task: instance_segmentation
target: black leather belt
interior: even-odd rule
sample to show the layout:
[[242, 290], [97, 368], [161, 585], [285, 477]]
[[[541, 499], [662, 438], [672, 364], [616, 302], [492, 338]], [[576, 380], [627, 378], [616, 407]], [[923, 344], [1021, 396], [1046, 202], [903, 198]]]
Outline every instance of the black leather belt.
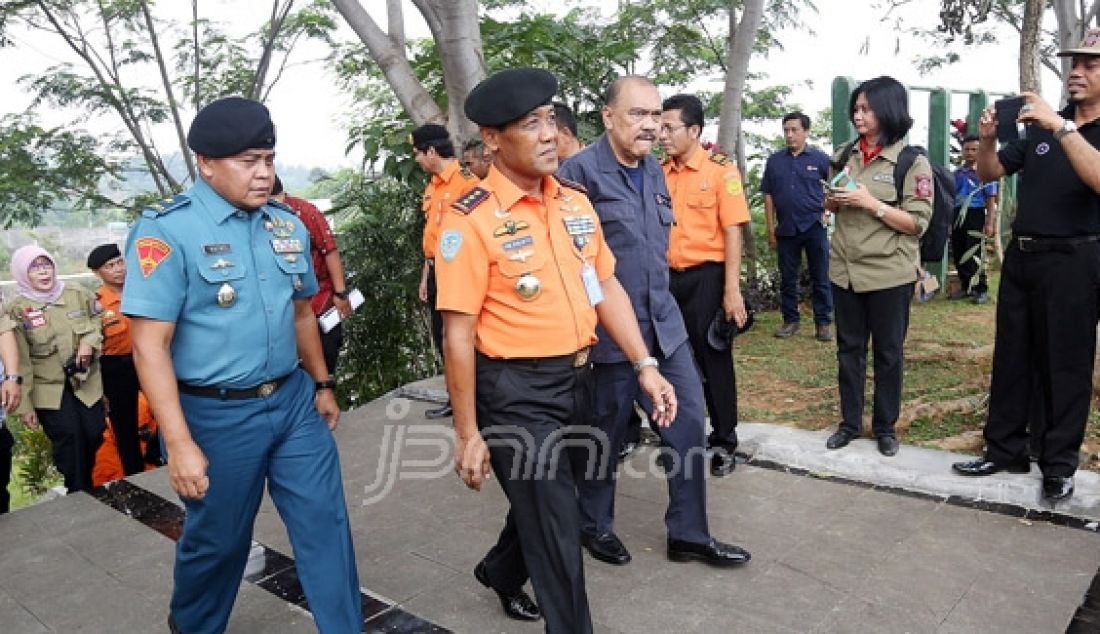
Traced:
[[1069, 237], [1036, 237], [1022, 235], [1013, 237], [1019, 250], [1027, 253], [1050, 252], [1072, 252], [1076, 246], [1087, 243], [1100, 242], [1100, 235], [1093, 235]]
[[214, 386], [195, 386], [181, 382], [177, 383], [180, 392], [188, 395], [209, 398], [216, 398], [224, 400], [238, 400], [258, 398], [265, 398], [271, 395], [290, 378], [291, 374], [276, 379], [250, 388], [239, 389], [235, 388], [221, 388]]
[[579, 368], [587, 366], [589, 362], [591, 347], [586, 347], [572, 354], [549, 357], [533, 358], [515, 358], [505, 359], [488, 357], [479, 353], [480, 358], [491, 363], [504, 363], [535, 368], [540, 367], [566, 367]]

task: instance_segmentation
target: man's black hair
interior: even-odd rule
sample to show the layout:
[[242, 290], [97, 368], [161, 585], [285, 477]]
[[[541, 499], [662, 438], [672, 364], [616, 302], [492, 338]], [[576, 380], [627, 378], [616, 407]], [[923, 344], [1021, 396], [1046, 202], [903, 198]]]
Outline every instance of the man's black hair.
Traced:
[[796, 120], [799, 121], [804, 131], [809, 131], [811, 126], [811, 121], [810, 117], [801, 112], [796, 111], [786, 114], [782, 119], [781, 124]]
[[980, 140], [979, 136], [975, 134], [967, 134], [962, 141], [963, 146], [964, 144], [972, 142], [979, 142]]
[[271, 194], [273, 196], [280, 194], [284, 192], [284, 187], [282, 181], [276, 174], [273, 178], [273, 182]]
[[570, 131], [575, 138], [579, 138], [578, 133], [578, 129], [576, 117], [572, 109], [564, 103], [555, 101], [553, 105], [557, 126], [560, 128], [564, 127]]
[[913, 125], [913, 121], [908, 112], [908, 95], [904, 86], [894, 78], [887, 76], [880, 76], [861, 83], [851, 95], [849, 105], [849, 117], [853, 122], [857, 98], [860, 94], [864, 95], [870, 109], [874, 114], [879, 125], [879, 137], [878, 142], [884, 145], [891, 145], [903, 139]]
[[687, 127], [698, 126], [701, 133], [703, 128], [705, 118], [703, 106], [699, 98], [694, 95], [686, 94], [676, 94], [664, 100], [662, 104], [662, 111], [679, 110], [681, 122]]

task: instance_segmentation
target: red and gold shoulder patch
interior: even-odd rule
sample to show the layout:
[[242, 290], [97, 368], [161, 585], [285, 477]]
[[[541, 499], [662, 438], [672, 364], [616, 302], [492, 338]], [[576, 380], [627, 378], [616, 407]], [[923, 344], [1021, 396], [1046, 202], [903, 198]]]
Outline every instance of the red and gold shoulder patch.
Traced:
[[716, 152], [710, 155], [710, 160], [720, 165], [727, 165], [731, 163], [731, 160], [725, 153]]
[[933, 196], [933, 187], [932, 176], [927, 174], [916, 175], [915, 182], [915, 194], [918, 198], [925, 199], [931, 199]]
[[169, 257], [172, 251], [171, 247], [161, 239], [154, 237], [140, 237], [135, 242], [135, 248], [138, 260], [143, 276], [147, 278], [157, 267], [162, 262]]

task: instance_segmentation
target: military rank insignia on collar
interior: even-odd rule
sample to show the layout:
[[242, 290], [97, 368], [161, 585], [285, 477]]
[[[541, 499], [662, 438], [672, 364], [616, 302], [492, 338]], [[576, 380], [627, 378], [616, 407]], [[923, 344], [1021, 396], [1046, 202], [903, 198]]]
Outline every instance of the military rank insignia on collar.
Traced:
[[489, 192], [481, 187], [475, 187], [468, 192], [463, 196], [452, 204], [452, 207], [465, 215], [469, 214], [479, 205], [489, 197]]
[[560, 176], [555, 175], [555, 177], [560, 184], [565, 187], [576, 190], [582, 193], [587, 193], [587, 190], [585, 186], [579, 183], [564, 178]]

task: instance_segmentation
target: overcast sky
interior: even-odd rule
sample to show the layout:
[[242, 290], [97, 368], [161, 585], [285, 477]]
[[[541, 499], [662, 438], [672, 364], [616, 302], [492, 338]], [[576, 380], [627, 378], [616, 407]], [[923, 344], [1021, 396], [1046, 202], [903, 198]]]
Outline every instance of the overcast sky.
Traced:
[[[883, 20], [883, 12], [849, 0], [816, 0], [820, 14], [805, 16], [816, 35], [799, 31], [783, 32], [779, 36], [786, 49], [772, 52], [765, 58], [754, 57], [749, 70], [769, 74], [769, 83], [788, 83], [794, 88], [793, 99], [812, 114], [828, 105], [832, 78], [841, 74], [859, 79], [888, 74], [906, 83], [963, 90], [980, 87], [993, 92], [1013, 92], [1017, 84], [1017, 44], [1014, 35], [1006, 32], [1005, 42], [969, 51], [962, 61], [930, 76], [920, 77], [912, 61], [930, 48], [929, 42], [899, 38], [891, 23]], [[279, 162], [312, 166], [331, 167], [354, 162], [343, 155], [346, 138], [338, 122], [349, 101], [334, 88], [334, 75], [320, 64], [293, 66], [276, 87], [268, 104], [279, 129]], [[0, 112], [24, 109], [30, 99], [14, 84], [17, 77], [65, 59], [65, 50], [50, 40], [18, 34], [16, 48], [0, 49], [0, 90], [4, 91]], [[257, 13], [270, 7], [268, 0], [207, 0], [202, 4], [227, 24], [254, 25]], [[900, 15], [906, 24], [933, 25], [938, 18], [939, 0], [914, 0]], [[617, 0], [534, 0], [528, 3], [530, 10], [559, 10], [563, 5], [594, 4], [613, 10]], [[429, 35], [415, 8], [406, 0], [405, 14], [411, 37]], [[159, 2], [156, 14], [187, 19], [190, 3]], [[1056, 77], [1044, 70], [1044, 93], [1050, 101], [1057, 100], [1060, 88]], [[384, 29], [384, 3], [377, 0], [362, 0]], [[40, 113], [51, 123], [75, 119], [74, 114]], [[114, 121], [88, 124], [98, 134], [116, 128]], [[952, 112], [961, 117], [966, 108], [965, 96], [956, 96]], [[923, 122], [925, 106], [914, 102], [913, 113], [920, 126]], [[324, 50], [301, 50], [297, 59], [318, 58]], [[355, 36], [346, 26], [341, 30], [349, 41]], [[710, 90], [721, 90], [718, 81], [705, 87]], [[171, 143], [171, 130], [165, 130], [165, 144]], [[669, 87], [662, 91], [669, 94], [682, 87]]]

